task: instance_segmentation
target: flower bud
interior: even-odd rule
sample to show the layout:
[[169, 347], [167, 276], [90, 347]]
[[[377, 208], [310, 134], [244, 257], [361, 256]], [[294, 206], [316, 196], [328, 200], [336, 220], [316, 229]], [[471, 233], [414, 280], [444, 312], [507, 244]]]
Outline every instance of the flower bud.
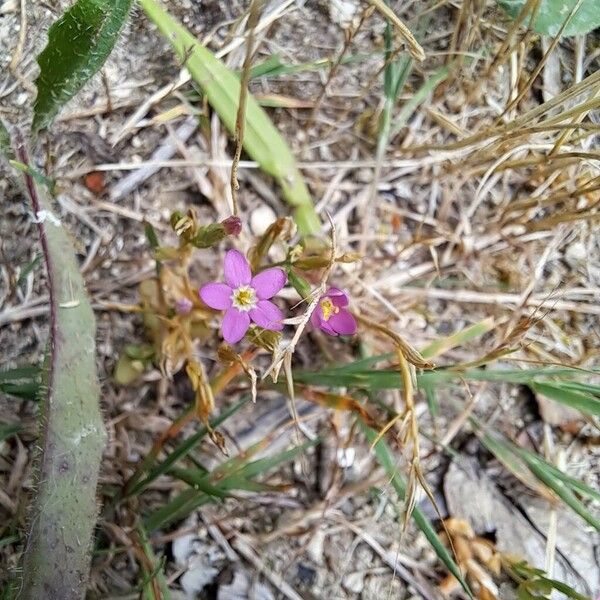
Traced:
[[221, 222], [225, 232], [228, 235], [232, 235], [237, 236], [241, 233], [242, 227], [242, 223], [240, 218], [236, 216], [231, 216]]
[[182, 315], [186, 315], [190, 313], [193, 307], [192, 301], [189, 298], [183, 297], [176, 301], [175, 306], [175, 310], [177, 314]]

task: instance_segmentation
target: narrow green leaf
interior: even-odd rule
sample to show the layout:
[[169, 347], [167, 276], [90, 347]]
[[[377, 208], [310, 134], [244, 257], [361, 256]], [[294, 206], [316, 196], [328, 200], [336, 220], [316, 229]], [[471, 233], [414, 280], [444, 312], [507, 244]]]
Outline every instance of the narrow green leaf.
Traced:
[[77, 0], [77, 2], [52, 25], [48, 33], [48, 44], [38, 57], [40, 72], [36, 81], [37, 95], [34, 107], [32, 130], [36, 133], [47, 127], [59, 111], [91, 78], [103, 65], [113, 48], [131, 8], [132, 0]]
[[425, 358], [432, 358], [438, 356], [451, 349], [462, 345], [485, 334], [494, 328], [495, 322], [493, 317], [489, 317], [479, 322], [465, 328], [449, 336], [438, 339], [427, 346], [420, 351], [421, 355]]
[[154, 512], [146, 519], [145, 524], [148, 531], [152, 532], [185, 518], [193, 511], [205, 504], [211, 502], [210, 496], [194, 489], [188, 489], [181, 493], [168, 503]]
[[395, 120], [391, 135], [392, 138], [397, 135], [406, 124], [416, 110], [427, 98], [435, 89], [435, 88], [449, 76], [450, 72], [450, 68], [445, 66], [438, 69], [420, 86], [406, 103], [402, 107], [398, 113]]
[[560, 382], [547, 382], [533, 381], [528, 385], [536, 392], [552, 400], [592, 415], [600, 416], [600, 398], [580, 390], [574, 389], [564, 385]]
[[[143, 552], [154, 567], [152, 571], [148, 571], [147, 566], [144, 561], [140, 563], [141, 569], [144, 576], [144, 581], [142, 587], [144, 600], [170, 600], [171, 596], [164, 570], [164, 565], [165, 561], [164, 557], [156, 557], [146, 531], [142, 523], [138, 523], [138, 532]], [[154, 591], [153, 581], [156, 581], [161, 595], [157, 597]]]
[[[448, 550], [441, 541], [431, 523], [424, 513], [416, 505], [412, 512], [411, 517], [419, 528], [423, 533], [439, 558], [449, 571], [461, 584], [461, 585], [470, 598], [473, 598], [472, 594], [457, 565]], [[375, 451], [378, 461], [385, 470], [400, 499], [404, 500], [406, 492], [406, 484], [402, 476], [398, 471], [393, 459], [390, 449], [384, 439], [380, 439], [375, 445]], [[377, 439], [377, 433], [368, 427], [361, 421], [359, 421], [361, 429], [365, 434], [369, 442], [372, 443]]]
[[565, 482], [553, 477], [552, 473], [550, 472], [541, 465], [532, 461], [527, 464], [532, 472], [544, 483], [550, 488], [574, 511], [597, 530], [600, 531], [600, 520], [595, 516], [578, 500], [567, 486]]
[[540, 456], [522, 448], [519, 448], [519, 455], [528, 463], [532, 461], [540, 465], [553, 477], [561, 481], [569, 487], [573, 491], [581, 495], [600, 502], [600, 492], [577, 479], [568, 475], [548, 462]]
[[25, 399], [32, 400], [36, 400], [39, 394], [41, 382], [41, 368], [32, 365], [32, 366], [21, 367], [0, 372], [0, 391], [4, 393]]
[[247, 478], [251, 478], [274, 468], [283, 463], [291, 460], [303, 453], [309, 448], [315, 446], [319, 440], [310, 440], [300, 445], [274, 455], [251, 462], [239, 470], [239, 474]]
[[28, 276], [40, 263], [43, 257], [41, 253], [37, 253], [33, 260], [26, 264], [22, 269], [17, 280], [16, 285], [20, 286], [24, 284]]
[[247, 457], [250, 451], [245, 452], [226, 461], [212, 472], [205, 475], [200, 473], [196, 475], [190, 470], [177, 470], [174, 472], [195, 487], [182, 492], [166, 505], [153, 513], [147, 518], [146, 525], [150, 532], [184, 518], [192, 511], [218, 497], [226, 497], [230, 491], [237, 489], [262, 489], [262, 486], [255, 487], [249, 477], [258, 475], [272, 469], [276, 466], [293, 458], [317, 441], [311, 441], [273, 456], [246, 464]]
[[[246, 109], [246, 127], [244, 139], [244, 147], [247, 153], [260, 164], [261, 168], [277, 180], [288, 203], [295, 208], [294, 217], [301, 233], [306, 235], [317, 234], [321, 231], [321, 223], [316, 213], [306, 184], [296, 165], [295, 159], [287, 144], [266, 113], [259, 105], [251, 94], [248, 94]], [[208, 50], [199, 43], [189, 31], [170, 15], [154, 0], [140, 0], [140, 5], [170, 43], [180, 60], [184, 61], [185, 65], [195, 82], [202, 90], [211, 106], [219, 115], [225, 126], [230, 132], [234, 132], [240, 93], [240, 79]]]
[[[579, 0], [540, 0], [533, 25], [533, 29], [538, 33], [554, 36], [558, 34], [560, 28], [576, 5]], [[597, 0], [584, 0], [562, 32], [562, 36], [582, 35], [600, 27], [600, 6]], [[525, 6], [527, 0], [498, 0], [499, 6], [506, 11], [511, 18], [516, 18]], [[525, 22], [528, 26], [532, 18], [528, 17]]]
[[40, 367], [33, 365], [28, 365], [28, 366], [13, 368], [15, 369], [0, 370], [0, 383], [7, 382], [14, 382], [19, 380], [28, 379], [39, 378], [40, 374]]
[[0, 153], [5, 159], [9, 161], [13, 159], [14, 155], [13, 150], [11, 144], [11, 137], [7, 128], [2, 119], [0, 119]]
[[[165, 459], [149, 470], [147, 477], [134, 486], [128, 496], [139, 494], [144, 489], [157, 478], [168, 471], [175, 463], [183, 458], [193, 450], [208, 433], [207, 427], [201, 427], [197, 432], [179, 444]], [[211, 420], [210, 424], [213, 429], [218, 427], [241, 408], [248, 402], [248, 398], [244, 398], [224, 411], [219, 415]]]
[[554, 579], [550, 579], [545, 577], [540, 577], [541, 581], [546, 584], [550, 587], [548, 595], [553, 589], [562, 593], [569, 598], [571, 598], [574, 600], [589, 600], [588, 597], [581, 594], [568, 585], [560, 581]]

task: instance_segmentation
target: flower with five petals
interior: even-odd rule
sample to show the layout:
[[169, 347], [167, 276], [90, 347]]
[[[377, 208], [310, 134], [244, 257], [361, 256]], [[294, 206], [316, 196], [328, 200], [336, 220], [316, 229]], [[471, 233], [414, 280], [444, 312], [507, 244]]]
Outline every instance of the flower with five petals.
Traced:
[[287, 276], [281, 268], [275, 267], [267, 269], [253, 276], [248, 261], [238, 250], [228, 250], [224, 260], [224, 282], [211, 282], [201, 287], [199, 294], [203, 302], [213, 309], [226, 311], [222, 323], [221, 329], [223, 337], [229, 344], [235, 344], [243, 338], [249, 327], [251, 322], [267, 330], [279, 331], [283, 329], [283, 315], [280, 309], [270, 301], [286, 284]]

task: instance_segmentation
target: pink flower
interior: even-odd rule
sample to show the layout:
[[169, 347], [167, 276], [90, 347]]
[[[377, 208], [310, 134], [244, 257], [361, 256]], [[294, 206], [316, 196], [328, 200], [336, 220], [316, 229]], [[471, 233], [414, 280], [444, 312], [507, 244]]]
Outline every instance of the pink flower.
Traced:
[[269, 300], [281, 290], [287, 281], [286, 273], [280, 268], [269, 268], [252, 277], [249, 263], [241, 253], [235, 250], [231, 250], [226, 253], [224, 261], [224, 273], [225, 283], [214, 282], [203, 285], [199, 292], [200, 297], [206, 305], [214, 309], [226, 310], [221, 327], [223, 337], [228, 343], [233, 344], [241, 340], [249, 328], [251, 321], [265, 329], [279, 331], [283, 329], [283, 315], [280, 309]]
[[357, 325], [353, 316], [346, 308], [349, 303], [348, 297], [343, 291], [332, 287], [321, 297], [317, 306], [311, 316], [311, 321], [314, 327], [319, 328], [326, 333], [333, 336], [342, 335], [353, 335], [357, 329]]

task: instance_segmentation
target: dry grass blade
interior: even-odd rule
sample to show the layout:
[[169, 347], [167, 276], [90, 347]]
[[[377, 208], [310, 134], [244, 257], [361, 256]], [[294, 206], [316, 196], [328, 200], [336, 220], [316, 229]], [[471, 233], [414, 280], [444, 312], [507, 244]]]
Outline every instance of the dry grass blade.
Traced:
[[427, 57], [421, 45], [417, 41], [412, 33], [408, 28], [395, 13], [385, 2], [384, 0], [369, 0], [370, 3], [384, 16], [391, 22], [398, 32], [401, 37], [405, 42], [412, 57], [417, 60], [422, 61]]

